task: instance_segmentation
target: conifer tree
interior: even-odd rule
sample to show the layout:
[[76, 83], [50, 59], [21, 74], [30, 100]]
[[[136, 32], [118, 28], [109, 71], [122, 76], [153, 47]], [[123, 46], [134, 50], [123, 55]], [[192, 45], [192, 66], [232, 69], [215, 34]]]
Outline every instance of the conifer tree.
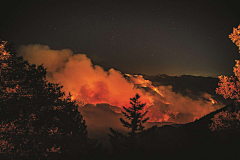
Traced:
[[124, 127], [126, 127], [131, 130], [128, 133], [129, 136], [125, 136], [122, 134], [110, 128], [110, 130], [113, 135], [109, 134], [110, 138], [110, 141], [113, 147], [114, 148], [118, 150], [125, 150], [134, 151], [138, 150], [141, 146], [141, 142], [140, 138], [142, 133], [143, 133], [144, 129], [143, 123], [145, 123], [149, 118], [150, 117], [144, 118], [148, 111], [143, 112], [143, 110], [146, 104], [139, 101], [140, 96], [137, 93], [136, 96], [132, 98], [130, 98], [130, 101], [131, 107], [127, 108], [123, 106], [124, 111], [122, 111], [122, 113], [126, 118], [127, 120], [120, 118], [120, 120]]

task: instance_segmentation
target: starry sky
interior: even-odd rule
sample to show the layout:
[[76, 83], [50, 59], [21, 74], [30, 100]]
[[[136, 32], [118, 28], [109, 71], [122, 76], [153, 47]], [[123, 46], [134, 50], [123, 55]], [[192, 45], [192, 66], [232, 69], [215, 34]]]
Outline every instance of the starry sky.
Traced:
[[155, 75], [159, 74], [178, 75], [188, 74], [191, 75], [216, 77], [219, 75], [232, 75], [232, 68], [235, 64], [235, 59], [240, 59], [240, 55], [237, 48], [228, 37], [232, 30], [240, 24], [240, 13], [239, 6], [230, 0], [226, 1], [188, 1], [172, 0], [140, 1], [130, 0], [126, 1], [122, 0], [108, 1], [80, 0], [76, 1], [70, 0], [51, 0], [45, 1], [41, 0], [20, 0], [17, 2], [8, 0], [1, 11], [0, 39], [14, 43], [16, 50], [20, 45], [37, 44], [49, 45], [51, 49], [62, 49], [69, 48], [75, 53], [82, 53], [91, 58], [93, 63], [101, 66], [106, 70], [113, 68], [123, 73]]

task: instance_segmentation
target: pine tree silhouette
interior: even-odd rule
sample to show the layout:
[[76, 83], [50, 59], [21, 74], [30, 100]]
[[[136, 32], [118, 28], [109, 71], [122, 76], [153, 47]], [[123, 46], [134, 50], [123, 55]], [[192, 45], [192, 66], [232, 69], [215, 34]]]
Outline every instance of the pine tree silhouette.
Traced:
[[144, 129], [143, 123], [145, 123], [149, 118], [150, 117], [144, 118], [143, 118], [147, 113], [148, 111], [143, 112], [143, 110], [146, 104], [139, 101], [140, 96], [137, 93], [136, 96], [132, 98], [130, 98], [130, 101], [131, 107], [127, 108], [123, 106], [124, 111], [122, 111], [122, 113], [129, 121], [120, 118], [120, 120], [124, 127], [126, 127], [131, 130], [128, 133], [129, 136], [126, 136], [118, 132], [111, 128], [110, 129], [110, 130], [113, 135], [109, 134], [110, 140], [111, 143], [114, 150], [118, 152], [125, 152], [126, 150], [131, 151], [137, 151], [141, 146], [141, 134], [143, 133]]

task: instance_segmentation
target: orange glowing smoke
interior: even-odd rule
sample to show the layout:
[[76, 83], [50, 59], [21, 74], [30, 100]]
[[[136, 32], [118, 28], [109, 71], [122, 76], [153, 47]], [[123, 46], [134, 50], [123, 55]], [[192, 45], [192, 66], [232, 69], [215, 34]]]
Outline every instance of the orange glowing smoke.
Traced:
[[93, 65], [90, 59], [86, 55], [82, 54], [73, 54], [71, 50], [66, 49], [60, 50], [51, 50], [48, 46], [40, 45], [31, 45], [27, 46], [23, 46], [19, 49], [20, 55], [23, 55], [30, 63], [34, 63], [38, 65], [42, 64], [46, 67], [48, 72], [47, 77], [50, 82], [59, 83], [64, 86], [63, 89], [66, 93], [72, 93], [72, 99], [83, 105], [89, 103], [93, 104], [106, 103], [115, 106], [120, 107], [125, 106], [129, 106], [129, 101], [137, 92], [141, 97], [141, 101], [149, 106], [154, 102], [153, 97], [142, 89], [134, 87], [134, 83], [129, 83], [120, 72], [113, 69], [106, 71], [101, 67], [97, 65]]
[[162, 103], [167, 104], [171, 104], [170, 102], [164, 101], [164, 95], [157, 87], [153, 86], [151, 81], [144, 79], [142, 75], [135, 75], [125, 74], [125, 77], [126, 75], [129, 79], [129, 81], [133, 83], [139, 87], [147, 88], [147, 87], [151, 89], [153, 91], [159, 95], [160, 95], [161, 98], [159, 99]]
[[129, 77], [134, 84], [141, 85], [141, 87], [148, 87], [157, 93], [161, 96], [164, 97], [164, 95], [158, 90], [159, 89], [153, 86], [151, 81], [147, 80], [144, 79], [142, 75], [136, 75], [124, 74]]
[[163, 111], [165, 110], [161, 111], [155, 111], [149, 112], [148, 116], [151, 117], [148, 122], [167, 122], [171, 119], [172, 122], [174, 118], [175, 119], [179, 113], [180, 112], [166, 111], [168, 110]]
[[[134, 97], [137, 92], [140, 96], [140, 101], [147, 104], [145, 108], [149, 111], [147, 116], [151, 118], [149, 121], [156, 122], [171, 121], [180, 122], [188, 122], [205, 115], [212, 111], [216, 110], [220, 106], [209, 104], [209, 101], [205, 102], [201, 96], [196, 101], [188, 97], [185, 97], [178, 93], [173, 92], [171, 86], [158, 86], [160, 87], [153, 86], [151, 81], [144, 79], [142, 75], [132, 75], [128, 74], [122, 75], [122, 73], [114, 69], [106, 71], [101, 67], [97, 65], [93, 65], [90, 59], [84, 54], [74, 54], [70, 49], [56, 50], [49, 49], [49, 46], [41, 45], [30, 45], [26, 46], [21, 46], [18, 53], [30, 62], [28, 63], [34, 63], [38, 65], [43, 64], [47, 69], [47, 80], [54, 83], [59, 83], [63, 86], [63, 90], [67, 95], [70, 91], [72, 95], [72, 100], [76, 100], [82, 106], [89, 103], [94, 104], [106, 103], [111, 105], [112, 110], [120, 113], [122, 106], [129, 107], [130, 98]], [[210, 95], [206, 98], [209, 99]]]

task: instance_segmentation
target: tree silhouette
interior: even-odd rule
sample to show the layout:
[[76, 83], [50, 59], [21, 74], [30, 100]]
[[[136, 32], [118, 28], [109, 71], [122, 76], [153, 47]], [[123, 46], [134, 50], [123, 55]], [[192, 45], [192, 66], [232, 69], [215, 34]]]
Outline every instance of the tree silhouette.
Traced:
[[209, 127], [211, 131], [215, 132], [227, 130], [233, 132], [240, 132], [240, 127], [239, 129], [240, 123], [240, 111], [231, 113], [232, 112], [225, 111], [221, 111], [221, 112], [215, 115], [214, 116], [212, 120], [213, 122]]
[[124, 127], [125, 127], [131, 130], [128, 133], [129, 136], [125, 136], [122, 134], [110, 128], [110, 130], [113, 135], [109, 135], [111, 144], [115, 150], [120, 151], [128, 150], [133, 151], [137, 151], [140, 147], [141, 149], [141, 134], [142, 134], [144, 130], [144, 126], [142, 124], [146, 122], [149, 118], [150, 117], [144, 118], [143, 118], [146, 114], [148, 111], [143, 112], [144, 107], [146, 104], [139, 101], [140, 96], [137, 93], [136, 96], [132, 98], [130, 98], [130, 101], [131, 107], [127, 108], [123, 106], [124, 111], [122, 111], [122, 113], [129, 121], [123, 120], [125, 119], [120, 118], [120, 120]]
[[[234, 76], [229, 77], [221, 75], [219, 78], [218, 88], [216, 88], [216, 93], [223, 96], [226, 100], [228, 98], [233, 99], [237, 101], [240, 100], [240, 60], [235, 60], [236, 62], [235, 67], [233, 67]], [[240, 26], [239, 24], [238, 28], [233, 28], [233, 34], [232, 32], [229, 36], [230, 39], [231, 37], [232, 42], [236, 44], [239, 48], [239, 53], [240, 51]]]
[[90, 140], [87, 135], [87, 127], [80, 112], [78, 112], [78, 106], [75, 102], [71, 101], [71, 94], [66, 99], [61, 89], [63, 87], [58, 84], [50, 83], [46, 80], [46, 69], [42, 66], [31, 65], [21, 57], [17, 56], [12, 44], [10, 44], [4, 41], [0, 41], [0, 123], [1, 127], [0, 130], [1, 134], [0, 139], [0, 157], [11, 159], [37, 159], [48, 159], [52, 157], [62, 156], [72, 157], [73, 159], [86, 154], [94, 148], [95, 143]]
[[[219, 78], [218, 88], [216, 88], [216, 93], [223, 96], [225, 99], [229, 98], [235, 100], [235, 105], [234, 111], [228, 112], [227, 110], [225, 111], [220, 112], [213, 117], [215, 118], [212, 118], [212, 122], [209, 126], [210, 130], [213, 131], [235, 131], [239, 132], [240, 123], [239, 110], [240, 109], [238, 103], [240, 99], [240, 60], [235, 60], [236, 62], [235, 66], [233, 68], [234, 76], [229, 77], [221, 75]], [[240, 26], [239, 24], [238, 28], [233, 28], [233, 34], [232, 32], [229, 36], [234, 44], [235, 43], [239, 48], [239, 54], [240, 52]]]

